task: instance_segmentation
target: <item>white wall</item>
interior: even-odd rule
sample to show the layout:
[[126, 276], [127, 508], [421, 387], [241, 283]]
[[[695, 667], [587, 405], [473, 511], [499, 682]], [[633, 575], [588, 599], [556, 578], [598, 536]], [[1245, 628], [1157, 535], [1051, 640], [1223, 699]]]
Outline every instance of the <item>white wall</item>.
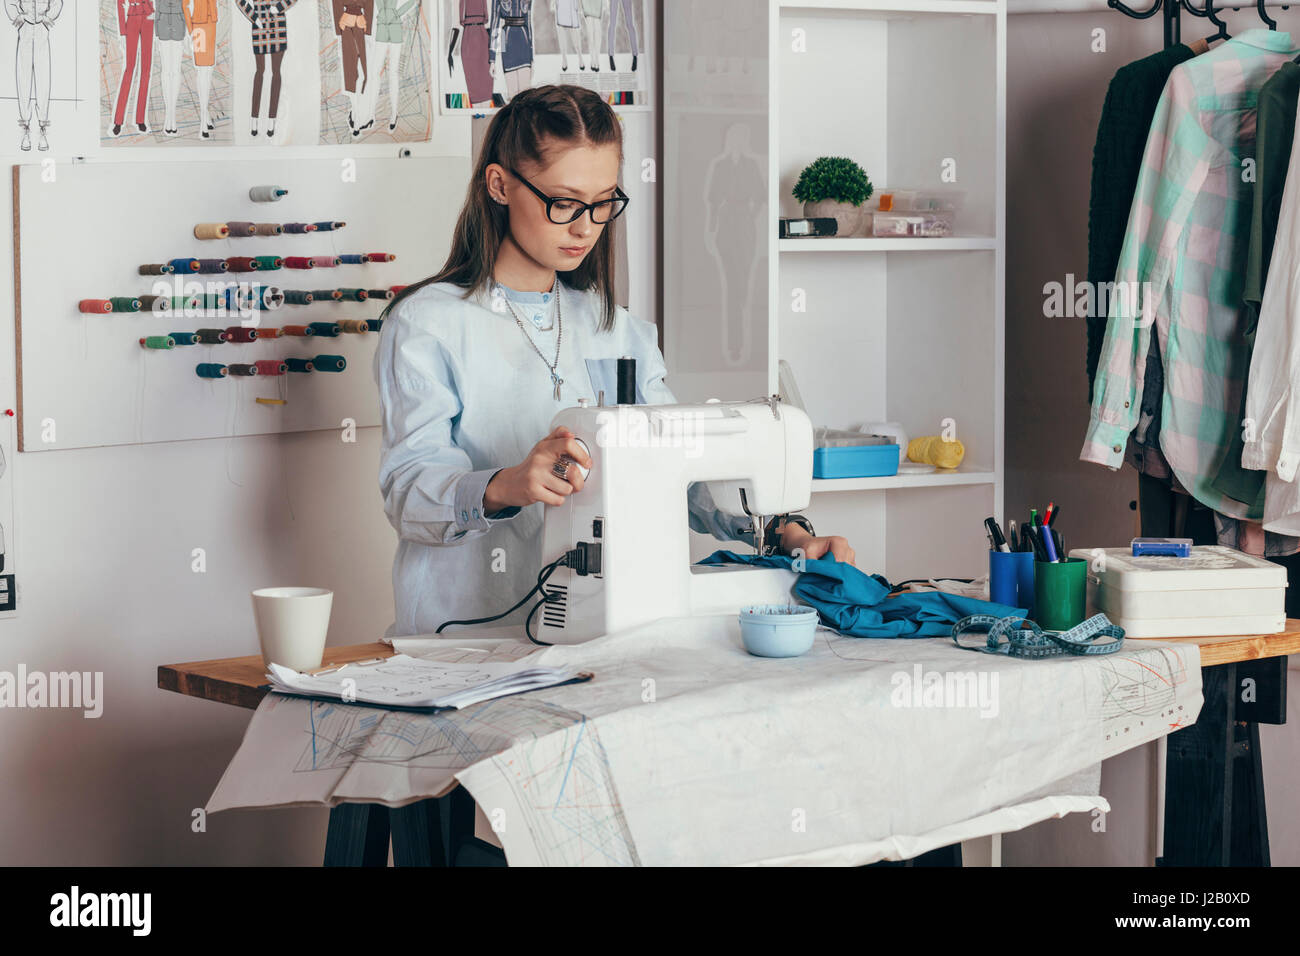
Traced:
[[[205, 833], [191, 833], [191, 811], [205, 803], [241, 739], [252, 712], [157, 689], [157, 665], [254, 653], [258, 650], [247, 591], [258, 586], [299, 582], [335, 590], [330, 645], [376, 641], [393, 618], [390, 567], [397, 539], [384, 517], [378, 486], [379, 429], [361, 428], [355, 444], [345, 444], [332, 432], [16, 454], [11, 427], [0, 426], [8, 467], [0, 493], [12, 482], [17, 526], [4, 528], [19, 582], [19, 615], [0, 622], [0, 669], [103, 671], [104, 715], [95, 721], [69, 710], [0, 710], [0, 779], [4, 779], [4, 813], [0, 820], [0, 864], [123, 865], [160, 864], [320, 864], [327, 816], [323, 808], [241, 812], [213, 816]], [[77, 55], [80, 103], [55, 102], [52, 157], [57, 161], [140, 162], [338, 156], [396, 156], [394, 146], [103, 149], [97, 145], [98, 57], [96, 31], [85, 28]], [[653, 185], [639, 182], [640, 158], [654, 153], [652, 113], [625, 115], [628, 193], [637, 201], [625, 221], [630, 260], [629, 307], [638, 315], [653, 318]], [[12, 275], [0, 269], [0, 410], [15, 407]], [[417, 155], [470, 155], [470, 118], [435, 118], [434, 142], [412, 147]], [[13, 120], [6, 118], [0, 138], [0, 160], [6, 163], [37, 162], [47, 154], [18, 152]], [[207, 573], [192, 573], [190, 553], [197, 546], [207, 550]], [[0, 256], [12, 257], [10, 229], [0, 230]], [[72, 69], [71, 51], [56, 50], [56, 68]], [[433, 272], [441, 263], [413, 266], [412, 280]], [[10, 191], [5, 189], [0, 214], [11, 215]], [[11, 93], [11, 71], [0, 80], [0, 93]], [[104, 253], [120, 256], [108, 233]], [[94, 3], [85, 2], [79, 14], [92, 17]], [[0, 111], [14, 116], [11, 100]]]

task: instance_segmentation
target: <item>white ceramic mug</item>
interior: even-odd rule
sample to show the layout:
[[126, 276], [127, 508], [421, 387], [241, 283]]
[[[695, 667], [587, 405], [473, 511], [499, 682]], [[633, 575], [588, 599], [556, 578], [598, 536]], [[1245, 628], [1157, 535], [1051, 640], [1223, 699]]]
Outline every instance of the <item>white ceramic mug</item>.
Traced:
[[254, 615], [264, 664], [275, 663], [301, 672], [321, 666], [334, 593], [329, 589], [302, 587], [272, 587], [251, 591]]

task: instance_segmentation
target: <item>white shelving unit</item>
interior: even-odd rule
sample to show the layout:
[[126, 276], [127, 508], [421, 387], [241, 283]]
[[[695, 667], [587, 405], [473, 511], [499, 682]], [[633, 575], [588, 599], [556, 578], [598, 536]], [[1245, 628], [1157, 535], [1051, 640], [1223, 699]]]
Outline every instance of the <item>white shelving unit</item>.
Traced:
[[[912, 438], [954, 427], [967, 449], [961, 469], [933, 474], [814, 481], [811, 516], [816, 526], [849, 536], [863, 565], [896, 581], [922, 575], [976, 575], [986, 570], [982, 518], [1002, 514], [1003, 489], [1005, 108], [1005, 3], [980, 0], [769, 0], [768, 371], [770, 391], [777, 391], [777, 362], [789, 361], [814, 424], [846, 428], [867, 421], [900, 421]], [[967, 194], [952, 237], [936, 238], [777, 239], [777, 217], [803, 214], [791, 192], [802, 168], [821, 155], [851, 157], [866, 169], [877, 191], [887, 187], [958, 188]], [[956, 182], [943, 181], [945, 164], [956, 172]]]
[[[778, 391], [778, 362], [789, 361], [813, 424], [844, 427], [871, 421], [900, 421], [912, 437], [941, 433], [948, 418], [968, 450], [962, 467], [951, 473], [816, 481], [809, 515], [819, 529], [849, 537], [862, 567], [897, 581], [924, 575], [973, 576], [988, 570], [982, 518], [1003, 513], [1005, 105], [1006, 0], [710, 0], [709, 4], [673, 0], [666, 11], [663, 164], [663, 324], [669, 383], [680, 401], [751, 398]], [[777, 239], [777, 218], [803, 214], [790, 194], [801, 169], [820, 155], [849, 156], [865, 168], [876, 188], [955, 187], [967, 194], [953, 236], [938, 239], [890, 238]], [[956, 163], [956, 182], [940, 181], [945, 159]]]

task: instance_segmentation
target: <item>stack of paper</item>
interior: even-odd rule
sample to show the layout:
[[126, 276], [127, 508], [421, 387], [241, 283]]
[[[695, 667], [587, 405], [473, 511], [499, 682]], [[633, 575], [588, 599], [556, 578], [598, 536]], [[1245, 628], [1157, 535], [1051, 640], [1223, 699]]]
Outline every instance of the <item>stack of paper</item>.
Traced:
[[459, 708], [487, 700], [586, 679], [592, 676], [570, 668], [531, 666], [524, 662], [453, 662], [423, 659], [397, 654], [378, 663], [343, 665], [338, 669], [314, 675], [298, 672], [281, 665], [271, 664], [269, 677], [273, 691], [301, 696], [318, 697], [383, 706], [422, 708]]

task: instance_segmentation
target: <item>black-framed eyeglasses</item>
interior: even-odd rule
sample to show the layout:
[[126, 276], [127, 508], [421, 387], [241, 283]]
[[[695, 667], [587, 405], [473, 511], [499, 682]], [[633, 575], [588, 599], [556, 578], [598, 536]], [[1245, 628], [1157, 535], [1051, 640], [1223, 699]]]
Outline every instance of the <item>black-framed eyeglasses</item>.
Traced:
[[575, 198], [547, 196], [512, 167], [509, 171], [546, 204], [547, 219], [556, 224], [570, 224], [578, 219], [590, 209], [593, 223], [602, 224], [610, 222], [623, 213], [629, 203], [629, 199], [616, 184], [614, 197], [587, 204]]

